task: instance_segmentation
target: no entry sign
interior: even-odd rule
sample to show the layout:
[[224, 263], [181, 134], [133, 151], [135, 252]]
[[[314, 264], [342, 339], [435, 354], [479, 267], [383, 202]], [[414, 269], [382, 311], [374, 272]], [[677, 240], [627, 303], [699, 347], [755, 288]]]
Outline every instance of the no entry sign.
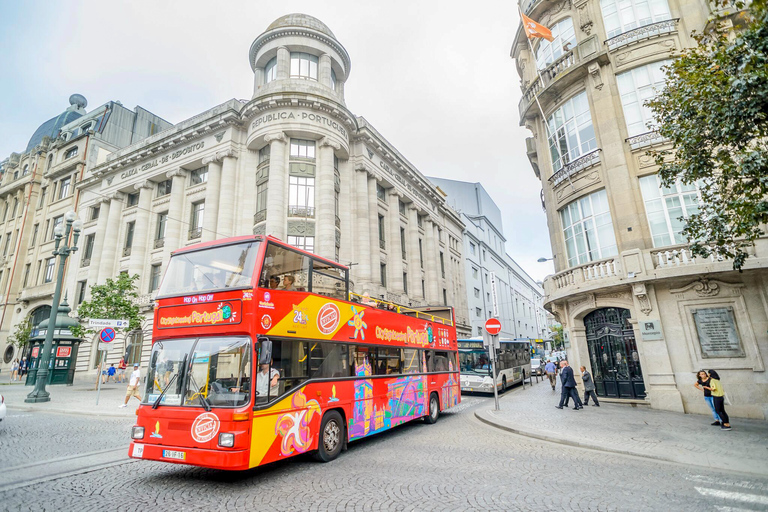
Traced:
[[491, 335], [497, 335], [500, 333], [502, 325], [498, 319], [490, 319], [486, 321], [485, 326], [486, 331]]
[[108, 343], [112, 342], [115, 338], [116, 334], [114, 329], [107, 327], [109, 328], [104, 328], [100, 333], [100, 338], [101, 342]]

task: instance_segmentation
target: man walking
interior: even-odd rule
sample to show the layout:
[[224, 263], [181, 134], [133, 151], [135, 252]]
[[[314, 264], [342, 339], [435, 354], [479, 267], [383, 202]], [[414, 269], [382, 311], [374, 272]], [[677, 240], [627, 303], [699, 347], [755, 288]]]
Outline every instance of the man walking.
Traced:
[[561, 369], [560, 376], [562, 389], [561, 390], [561, 400], [557, 408], [562, 409], [569, 395], [574, 401], [574, 410], [578, 410], [583, 408], [582, 403], [576, 391], [576, 383], [572, 369], [568, 364], [567, 359], [560, 362]]
[[594, 404], [592, 405], [599, 407], [599, 402], [596, 395], [595, 390], [596, 389], [590, 373], [588, 372], [584, 366], [581, 366], [580, 369], [582, 373], [582, 377], [584, 384], [585, 391], [584, 398], [584, 405], [588, 405], [589, 398], [592, 397]]
[[124, 404], [120, 405], [121, 408], [127, 407], [127, 405], [131, 397], [135, 397], [141, 402], [142, 397], [139, 391], [139, 386], [141, 377], [140, 376], [139, 364], [137, 362], [134, 366], [134, 371], [131, 373], [128, 384]]
[[545, 366], [545, 371], [548, 377], [553, 391], [556, 389], [556, 380], [557, 368], [555, 364], [550, 360], [549, 360]]

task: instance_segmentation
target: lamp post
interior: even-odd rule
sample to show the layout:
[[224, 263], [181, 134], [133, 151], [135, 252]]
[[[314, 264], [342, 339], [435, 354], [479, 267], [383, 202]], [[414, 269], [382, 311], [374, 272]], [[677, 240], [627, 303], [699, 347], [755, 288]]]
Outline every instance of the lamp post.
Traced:
[[[25, 402], [30, 403], [45, 402], [50, 401], [50, 395], [45, 388], [49, 373], [49, 362], [55, 327], [59, 306], [65, 264], [69, 255], [77, 251], [77, 243], [82, 226], [82, 220], [78, 219], [76, 213], [70, 209], [64, 216], [65, 226], [59, 225], [54, 229], [55, 241], [55, 249], [52, 254], [59, 257], [59, 265], [56, 278], [56, 283], [48, 326], [44, 343], [39, 361], [34, 390], [26, 397]], [[69, 247], [68, 242], [70, 232], [74, 233], [73, 243]]]

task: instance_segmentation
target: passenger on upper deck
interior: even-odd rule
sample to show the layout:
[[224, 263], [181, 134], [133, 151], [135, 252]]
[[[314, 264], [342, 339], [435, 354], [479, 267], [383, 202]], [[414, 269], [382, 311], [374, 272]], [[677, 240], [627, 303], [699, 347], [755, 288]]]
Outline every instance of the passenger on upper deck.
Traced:
[[291, 291], [295, 291], [297, 289], [294, 287], [295, 277], [292, 275], [285, 275], [283, 279], [283, 290]]
[[269, 278], [269, 288], [272, 289], [277, 289], [280, 283], [280, 278], [276, 275], [274, 275]]

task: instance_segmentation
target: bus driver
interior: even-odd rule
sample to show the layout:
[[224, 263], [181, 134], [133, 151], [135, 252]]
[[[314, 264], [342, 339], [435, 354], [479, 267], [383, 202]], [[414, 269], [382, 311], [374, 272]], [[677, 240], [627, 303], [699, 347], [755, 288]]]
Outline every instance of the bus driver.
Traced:
[[260, 364], [260, 370], [257, 374], [256, 384], [257, 398], [262, 398], [266, 399], [269, 391], [269, 396], [276, 396], [278, 393], [278, 386], [279, 372], [269, 364]]

